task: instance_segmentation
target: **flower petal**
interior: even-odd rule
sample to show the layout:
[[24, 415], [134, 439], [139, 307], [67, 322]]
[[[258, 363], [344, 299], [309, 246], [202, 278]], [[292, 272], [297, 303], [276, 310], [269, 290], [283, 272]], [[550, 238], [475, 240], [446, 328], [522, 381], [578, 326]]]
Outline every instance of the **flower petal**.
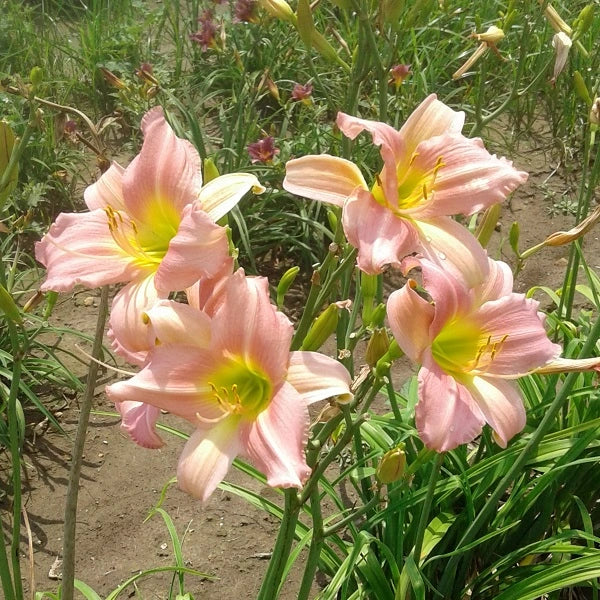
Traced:
[[223, 303], [225, 298], [225, 293], [227, 282], [233, 271], [233, 261], [229, 261], [221, 271], [212, 277], [202, 277], [190, 287], [185, 290], [188, 304], [212, 317]]
[[416, 423], [419, 435], [427, 447], [440, 452], [451, 450], [462, 444], [473, 441], [481, 432], [485, 420], [481, 411], [466, 388], [441, 370], [427, 350], [418, 378], [419, 386], [419, 400], [415, 408]]
[[122, 186], [127, 212], [142, 223], [160, 222], [161, 217], [171, 220], [181, 213], [185, 206], [195, 201], [200, 191], [202, 183], [201, 172], [201, 161], [197, 151], [191, 143], [176, 136], [164, 117], [162, 108], [156, 106], [144, 116], [141, 126], [144, 134], [144, 141], [140, 152], [126, 169], [123, 178]]
[[41, 287], [42, 291], [53, 290], [59, 292], [70, 291], [77, 283], [92, 288], [114, 283], [128, 281], [143, 274], [144, 270], [139, 266], [134, 257], [126, 253], [114, 240], [109, 229], [106, 213], [101, 208], [88, 213], [61, 213], [48, 232], [35, 247], [36, 259], [47, 267], [48, 277]]
[[413, 279], [409, 279], [403, 287], [390, 295], [387, 305], [387, 314], [392, 332], [399, 346], [412, 361], [421, 362], [422, 352], [432, 343], [429, 333], [435, 312], [435, 308], [415, 291], [416, 283]]
[[[131, 401], [147, 403], [186, 419], [199, 426], [204, 426], [204, 421], [217, 419], [223, 416], [223, 411], [213, 395], [207, 382], [219, 366], [212, 352], [192, 346], [156, 346], [152, 351], [146, 366], [130, 379], [117, 382], [106, 387], [106, 393], [111, 400], [117, 402]], [[201, 422], [197, 417], [198, 413], [205, 420]]]
[[213, 318], [213, 332], [212, 347], [216, 353], [243, 357], [248, 364], [257, 364], [269, 378], [273, 386], [277, 386], [283, 379], [287, 368], [291, 338], [293, 333], [293, 326], [287, 317], [276, 309], [270, 301], [267, 279], [262, 277], [245, 277], [244, 270], [240, 269], [228, 279], [224, 302]]
[[115, 211], [125, 209], [122, 190], [122, 181], [124, 170], [118, 163], [113, 162], [108, 170], [94, 183], [87, 187], [84, 193], [84, 200], [89, 210], [94, 210], [98, 208], [112, 207]]
[[481, 304], [493, 300], [499, 299], [504, 296], [511, 294], [513, 289], [513, 276], [509, 265], [502, 261], [496, 261], [488, 258], [489, 272], [487, 279], [476, 290], [477, 303]]
[[329, 398], [338, 397], [340, 402], [349, 402], [354, 397], [350, 390], [351, 378], [346, 368], [338, 361], [317, 352], [298, 351], [290, 353], [290, 360], [286, 379], [302, 397], [305, 403], [308, 404]]
[[175, 236], [170, 241], [167, 252], [160, 264], [156, 273], [155, 283], [157, 288], [162, 291], [175, 291], [182, 290], [191, 286], [202, 276], [213, 276], [231, 262], [229, 251], [226, 229], [215, 224], [206, 213], [200, 210], [195, 210], [192, 206], [188, 206], [184, 209], [181, 222]]
[[367, 189], [367, 185], [359, 168], [353, 162], [337, 157], [324, 154], [306, 156], [288, 161], [286, 165], [286, 174], [283, 184], [284, 189], [291, 193], [302, 197], [325, 202], [342, 207], [345, 201], [353, 192], [356, 188]]
[[417, 147], [420, 143], [433, 137], [448, 133], [460, 133], [464, 124], [465, 114], [461, 111], [455, 111], [437, 99], [436, 94], [431, 94], [413, 111], [399, 131], [403, 141], [406, 160], [410, 160]]
[[107, 336], [111, 342], [111, 346], [114, 351], [131, 363], [142, 366], [145, 362], [148, 351], [154, 347], [154, 340], [150, 330], [144, 321], [143, 314], [150, 309], [161, 296], [154, 286], [154, 277], [150, 276], [142, 280], [133, 281], [124, 287], [115, 295], [112, 305]]
[[273, 487], [301, 487], [310, 474], [310, 470], [306, 463], [304, 449], [308, 437], [309, 417], [307, 406], [302, 397], [289, 383], [284, 382], [276, 391], [268, 407], [258, 415], [255, 421], [241, 424], [240, 428], [241, 452], [261, 471], [267, 476], [267, 483]]
[[261, 194], [266, 190], [254, 175], [247, 173], [232, 173], [217, 177], [203, 186], [199, 193], [198, 202], [200, 208], [209, 215], [212, 220], [216, 222], [236, 206], [241, 199], [248, 191], [252, 190], [254, 194]]
[[177, 479], [179, 488], [203, 502], [207, 501], [210, 496], [227, 473], [234, 459], [239, 454], [240, 444], [238, 431], [239, 417], [228, 417], [212, 428], [207, 430], [196, 430], [186, 443], [179, 460], [177, 471]]
[[527, 298], [522, 294], [513, 293], [499, 299], [485, 303], [472, 315], [484, 334], [490, 336], [490, 346], [482, 356], [477, 370], [481, 372], [501, 376], [517, 377], [528, 373], [558, 357], [561, 351], [561, 346], [550, 341], [544, 328], [543, 321], [538, 312], [539, 302]]
[[153, 406], [140, 402], [134, 402], [126, 401], [124, 402], [116, 402], [115, 407], [121, 415], [122, 420], [120, 427], [135, 443], [144, 448], [155, 449], [162, 447], [165, 444], [156, 431], [156, 423], [161, 411]]
[[477, 240], [465, 227], [448, 217], [438, 217], [422, 221], [415, 221], [415, 228], [419, 231], [420, 243], [420, 250], [424, 256], [444, 270], [448, 271], [455, 277], [462, 280], [468, 289], [480, 286], [487, 278], [489, 267], [486, 253]]
[[432, 192], [427, 199], [412, 210], [405, 211], [420, 220], [425, 220], [431, 217], [461, 214], [470, 215], [502, 201], [528, 178], [528, 174], [514, 168], [511, 161], [490, 154], [484, 147], [480, 139], [470, 139], [458, 134], [446, 134], [421, 142], [416, 149], [416, 156], [409, 169], [424, 173], [432, 171], [440, 160], [442, 166], [437, 170]]
[[210, 344], [211, 332], [211, 325], [209, 316], [189, 305], [174, 301], [166, 300], [160, 300], [155, 305], [144, 313], [149, 320], [149, 325], [155, 340], [162, 345], [173, 344], [180, 344], [208, 348]]
[[357, 189], [346, 203], [343, 212], [343, 222], [344, 230], [349, 242], [358, 249], [358, 265], [361, 270], [369, 274], [380, 274], [388, 264], [400, 269], [402, 258], [418, 248], [418, 240], [416, 231], [410, 221], [397, 217], [394, 213], [377, 202], [368, 190]]
[[485, 417], [486, 422], [494, 429], [494, 438], [501, 447], [505, 448], [509, 440], [523, 429], [526, 423], [526, 414], [518, 388], [515, 383], [501, 379], [484, 377], [475, 377], [468, 387], [474, 399]]
[[534, 370], [535, 373], [551, 374], [556, 373], [584, 372], [593, 370], [598, 372], [600, 369], [600, 357], [594, 357], [582, 359], [572, 359], [559, 357], [554, 359], [545, 365]]

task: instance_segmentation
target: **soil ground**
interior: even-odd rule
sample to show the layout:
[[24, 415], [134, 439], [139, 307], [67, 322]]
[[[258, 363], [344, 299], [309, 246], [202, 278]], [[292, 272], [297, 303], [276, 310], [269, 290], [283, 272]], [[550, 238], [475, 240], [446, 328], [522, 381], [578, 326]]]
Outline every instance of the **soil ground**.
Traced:
[[[119, 431], [118, 418], [93, 414], [88, 432], [77, 514], [77, 551], [76, 576], [104, 596], [140, 570], [175, 564], [167, 529], [158, 514], [145, 523], [146, 517], [159, 498], [162, 487], [174, 474], [183, 441], [165, 434], [166, 447], [154, 451], [138, 448]], [[211, 580], [186, 575], [187, 589], [199, 600], [255, 599], [271, 551], [277, 528], [276, 521], [237, 497], [217, 490], [205, 507], [171, 486], [163, 506], [172, 517], [183, 544], [186, 565], [215, 577]], [[30, 429], [38, 432], [26, 446], [24, 504], [30, 521], [34, 553], [34, 573], [37, 590], [55, 590], [58, 582], [47, 576], [61, 550], [64, 504], [70, 458], [71, 440], [50, 428], [44, 429], [33, 422]], [[577, 181], [568, 181], [553, 173], [555, 166], [545, 149], [528, 146], [512, 157], [517, 166], [530, 172], [530, 180], [503, 209], [500, 229], [493, 242], [492, 256], [514, 262], [506, 239], [512, 221], [519, 220], [521, 227], [521, 248], [525, 249], [544, 239], [549, 233], [573, 226], [573, 217], [561, 214], [550, 216], [551, 197], [560, 197], [568, 189], [576, 189]], [[523, 292], [536, 285], [546, 285], [554, 289], [561, 286], [569, 248], [546, 249], [529, 260], [516, 282], [516, 290]], [[88, 332], [93, 331], [96, 319], [97, 294], [86, 290], [62, 299], [52, 318], [52, 322]], [[167, 598], [171, 575], [157, 575], [139, 582], [140, 597], [149, 600]], [[78, 414], [78, 398], [73, 398], [61, 410], [60, 420], [67, 434], [74, 435]], [[232, 469], [226, 480], [247, 486], [278, 502], [278, 492], [267, 488], [261, 489], [244, 475]], [[301, 567], [293, 571], [281, 597], [290, 600], [296, 596], [301, 574]], [[598, 231], [592, 231], [586, 238], [587, 257], [599, 257]], [[113, 411], [112, 407], [100, 388], [95, 400], [95, 411]], [[24, 579], [29, 579], [25, 535], [22, 544]], [[7, 458], [0, 456], [1, 480], [6, 478]], [[50, 406], [63, 404], [62, 399], [51, 399]], [[134, 595], [134, 590], [131, 586], [124, 594]], [[180, 428], [182, 422], [167, 421]], [[548, 298], [539, 298], [548, 306]]]

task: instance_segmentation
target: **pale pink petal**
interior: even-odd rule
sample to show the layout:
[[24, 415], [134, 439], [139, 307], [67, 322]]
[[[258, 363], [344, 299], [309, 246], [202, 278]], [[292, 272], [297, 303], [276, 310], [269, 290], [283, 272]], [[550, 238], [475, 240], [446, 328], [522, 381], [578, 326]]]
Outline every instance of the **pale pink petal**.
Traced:
[[467, 288], [474, 288], [480, 286], [487, 278], [489, 269], [487, 254], [476, 239], [465, 227], [448, 217], [439, 217], [421, 221], [415, 221], [415, 226], [419, 232], [420, 242], [420, 250], [424, 256], [455, 277], [464, 281]]
[[415, 291], [416, 283], [413, 279], [409, 279], [405, 286], [390, 295], [387, 305], [387, 316], [394, 336], [399, 346], [409, 358], [415, 362], [422, 362], [422, 352], [431, 344], [430, 329], [435, 313], [435, 308]]
[[228, 279], [224, 302], [213, 318], [213, 333], [212, 346], [215, 352], [242, 358], [247, 364], [256, 365], [267, 375], [273, 386], [277, 386], [284, 378], [288, 362], [290, 344], [293, 332], [293, 325], [284, 314], [278, 311], [270, 301], [267, 279], [262, 277], [245, 277], [244, 270], [240, 269]]
[[437, 99], [436, 94], [431, 94], [418, 106], [408, 118], [400, 130], [404, 145], [406, 160], [410, 160], [417, 147], [421, 142], [446, 133], [460, 133], [464, 124], [465, 116], [464, 112], [455, 111]]
[[339, 362], [325, 355], [316, 352], [298, 351], [291, 353], [286, 379], [288, 383], [292, 385], [301, 396], [307, 405], [324, 399], [337, 397], [340, 402], [349, 402], [354, 397], [350, 390], [351, 378], [346, 368]]
[[149, 321], [147, 326], [151, 329], [154, 345], [180, 344], [208, 348], [210, 344], [211, 332], [211, 325], [209, 316], [186, 304], [168, 300], [161, 300], [144, 313]]
[[61, 213], [48, 232], [35, 247], [36, 259], [44, 265], [48, 271], [46, 280], [41, 287], [42, 291], [53, 290], [59, 292], [70, 291], [77, 283], [92, 288], [130, 280], [143, 274], [147, 269], [141, 268], [135, 258], [123, 250], [115, 241], [110, 233], [106, 213], [101, 208], [87, 213]]
[[454, 277], [452, 273], [427, 259], [414, 257], [409, 257], [402, 262], [403, 271], [406, 275], [408, 267], [412, 268], [419, 266], [422, 272], [423, 287], [431, 297], [435, 305], [433, 317], [429, 322], [428, 339], [433, 340], [444, 326], [458, 315], [464, 315], [471, 311], [473, 303], [473, 293], [466, 288], [462, 279]]
[[195, 209], [190, 205], [184, 209], [181, 222], [175, 236], [170, 241], [168, 249], [157, 270], [155, 282], [157, 289], [165, 291], [175, 291], [182, 290], [191, 286], [202, 276], [214, 276], [231, 262], [226, 229], [215, 224], [205, 212]]
[[499, 299], [485, 303], [473, 315], [473, 319], [482, 330], [484, 336], [489, 336], [489, 342], [481, 354], [476, 370], [495, 375], [517, 377], [544, 365], [560, 355], [561, 346], [550, 341], [544, 328], [543, 321], [538, 312], [539, 303], [535, 300], [526, 298], [523, 294], [512, 293]]
[[156, 423], [160, 414], [160, 410], [153, 406], [139, 402], [116, 402], [115, 407], [121, 415], [122, 420], [120, 427], [135, 443], [144, 448], [155, 449], [162, 447], [165, 444], [156, 431]]
[[306, 404], [300, 394], [289, 383], [284, 382], [276, 391], [268, 407], [259, 414], [255, 421], [241, 423], [240, 428], [241, 453], [266, 475], [268, 484], [273, 487], [300, 487], [311, 473], [306, 463], [304, 449], [308, 438], [309, 416]]
[[358, 249], [358, 265], [361, 270], [369, 274], [377, 274], [382, 272], [387, 264], [399, 269], [404, 257], [418, 248], [418, 238], [412, 223], [408, 220], [395, 216], [392, 211], [379, 204], [367, 190], [360, 189], [355, 191], [344, 207], [343, 214], [343, 227], [349, 242]]
[[185, 290], [189, 305], [203, 312], [212, 317], [223, 303], [225, 298], [225, 292], [228, 279], [233, 273], [233, 261], [229, 261], [221, 271], [212, 277], [202, 277], [190, 287]]
[[235, 207], [245, 194], [251, 190], [256, 194], [261, 194], [266, 190], [254, 175], [247, 173], [232, 173], [217, 177], [204, 185], [200, 191], [198, 199], [198, 204], [201, 209], [208, 214], [213, 221], [218, 221], [234, 207]]
[[526, 415], [522, 400], [516, 383], [497, 378], [479, 377], [474, 377], [468, 388], [483, 414], [487, 423], [493, 428], [495, 440], [501, 447], [505, 448], [509, 440], [523, 429], [526, 423]]
[[332, 204], [342, 207], [345, 201], [353, 192], [356, 188], [367, 189], [367, 185], [359, 168], [353, 162], [337, 157], [324, 154], [306, 156], [286, 162], [286, 175], [282, 185], [286, 191], [299, 196]]
[[[212, 352], [193, 346], [174, 346], [168, 345], [155, 347], [149, 357], [149, 361], [144, 368], [130, 379], [117, 382], [106, 387], [106, 393], [111, 400], [117, 402], [131, 401], [147, 403], [186, 419], [200, 427], [205, 427], [207, 421], [218, 419], [223, 416], [223, 411], [207, 383], [219, 367], [218, 360]], [[199, 413], [203, 421], [196, 418]]]
[[432, 138], [421, 143], [416, 149], [416, 156], [411, 163], [408, 173], [415, 172], [419, 174], [431, 173], [441, 161], [441, 167], [437, 170], [434, 181], [429, 180], [428, 189], [432, 187], [427, 200], [423, 201], [413, 209], [404, 211], [419, 220], [425, 220], [431, 217], [461, 214], [470, 215], [502, 201], [520, 185], [527, 180], [527, 173], [516, 170], [510, 161], [490, 154], [484, 147], [480, 139], [470, 139], [458, 134], [447, 134]]
[[122, 181], [124, 169], [114, 161], [109, 168], [95, 183], [88, 186], [84, 192], [84, 200], [89, 210], [110, 207], [116, 211], [125, 211], [122, 189]]
[[203, 502], [207, 501], [210, 496], [227, 473], [234, 459], [239, 454], [240, 444], [238, 431], [239, 417], [228, 417], [212, 428], [207, 430], [196, 430], [186, 443], [179, 460], [177, 471], [177, 480], [179, 488]]
[[155, 345], [154, 339], [148, 326], [145, 322], [144, 315], [158, 300], [161, 296], [154, 286], [154, 277], [150, 276], [142, 280], [133, 281], [124, 287], [115, 295], [112, 305], [107, 336], [115, 353], [124, 358], [129, 362], [140, 366], [144, 364], [147, 354]]
[[384, 168], [380, 177], [383, 184], [384, 193], [388, 201], [394, 206], [397, 202], [397, 183], [396, 174], [398, 165], [406, 155], [405, 141], [400, 133], [389, 125], [375, 121], [361, 119], [339, 112], [337, 116], [336, 122], [342, 133], [351, 139], [355, 139], [361, 132], [365, 130], [371, 134], [374, 145], [381, 146], [381, 153], [384, 163]]
[[160, 222], [163, 218], [171, 223], [182, 211], [185, 206], [195, 201], [200, 191], [202, 182], [200, 157], [191, 143], [177, 137], [165, 119], [161, 107], [156, 107], [147, 113], [142, 120], [142, 130], [144, 134], [144, 141], [140, 152], [126, 169], [123, 176], [122, 189], [128, 213], [142, 223]]
[[418, 375], [418, 390], [419, 400], [415, 409], [416, 423], [419, 435], [426, 446], [439, 452], [443, 452], [451, 450], [462, 444], [473, 441], [481, 432], [485, 420], [481, 411], [466, 388], [452, 377], [443, 372], [427, 351], [424, 357], [423, 365]]
[[504, 296], [511, 294], [513, 289], [513, 276], [509, 265], [502, 261], [497, 261], [488, 259], [489, 271], [487, 279], [475, 290], [478, 303], [482, 304], [489, 301], [499, 299]]

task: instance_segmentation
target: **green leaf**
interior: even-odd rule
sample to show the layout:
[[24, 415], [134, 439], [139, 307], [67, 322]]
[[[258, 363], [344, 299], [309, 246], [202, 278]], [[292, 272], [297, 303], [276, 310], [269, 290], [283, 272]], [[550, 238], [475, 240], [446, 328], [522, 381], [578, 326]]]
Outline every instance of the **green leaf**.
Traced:
[[[0, 181], [1, 181], [9, 163], [15, 144], [16, 139], [13, 131], [9, 124], [5, 121], [0, 121]], [[16, 187], [18, 178], [18, 162], [13, 168], [5, 184], [4, 189], [0, 189], [0, 204], [4, 202]]]

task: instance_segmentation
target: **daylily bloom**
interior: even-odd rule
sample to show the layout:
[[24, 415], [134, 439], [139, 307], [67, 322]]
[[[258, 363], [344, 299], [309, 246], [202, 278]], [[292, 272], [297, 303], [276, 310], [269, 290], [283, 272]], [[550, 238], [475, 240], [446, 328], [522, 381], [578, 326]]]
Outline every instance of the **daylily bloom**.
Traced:
[[348, 160], [328, 155], [305, 156], [288, 162], [283, 187], [291, 193], [343, 207], [342, 222], [348, 241], [358, 249], [358, 267], [368, 274], [380, 273], [387, 264], [398, 267], [402, 258], [417, 250], [434, 261], [463, 274], [470, 285], [481, 282], [487, 270], [487, 259], [476, 239], [450, 216], [458, 214], [470, 215], [502, 200], [527, 178], [527, 174], [516, 170], [511, 162], [487, 153], [480, 139], [469, 139], [460, 134], [464, 121], [464, 113], [452, 110], [431, 94], [413, 113], [399, 131], [384, 123], [360, 119], [339, 112], [336, 123], [344, 134], [352, 139], [365, 129], [372, 135], [373, 143], [380, 146], [384, 166], [369, 189], [358, 167]]
[[[141, 402], [185, 418], [196, 426], [180, 457], [177, 477], [181, 488], [203, 501], [208, 498], [225, 475], [236, 455], [245, 456], [267, 476], [268, 484], [275, 487], [300, 487], [310, 473], [304, 455], [309, 423], [307, 404], [338, 395], [343, 402], [350, 398], [350, 375], [341, 364], [330, 358], [314, 352], [288, 352], [293, 330], [291, 322], [270, 303], [266, 278], [246, 278], [240, 269], [227, 280], [223, 301], [212, 317], [191, 306], [163, 300], [148, 311], [146, 319], [157, 342], [142, 370], [132, 378], [107, 387], [108, 397], [117, 402]], [[147, 422], [141, 422], [138, 433], [134, 424], [131, 428], [135, 440], [144, 443], [148, 436]]]
[[313, 87], [311, 83], [308, 83], [303, 85], [299, 83], [295, 83], [291, 95], [291, 99], [295, 101], [300, 101], [307, 105], [311, 105], [311, 96], [313, 91]]
[[234, 7], [234, 22], [239, 22], [258, 23], [258, 18], [257, 13], [258, 5], [257, 0], [237, 0]]
[[417, 283], [410, 278], [403, 288], [390, 295], [387, 312], [391, 328], [398, 344], [410, 359], [422, 365], [418, 373], [419, 399], [416, 409], [416, 423], [419, 434], [427, 447], [444, 452], [471, 441], [479, 435], [485, 421], [493, 428], [495, 441], [502, 447], [525, 426], [526, 414], [518, 387], [511, 380], [554, 364], [562, 348], [549, 340], [544, 328], [544, 316], [538, 312], [539, 302], [512, 291], [513, 279], [507, 264], [490, 260], [489, 279], [482, 285], [470, 290], [446, 271], [429, 261], [408, 258], [404, 267], [421, 266], [424, 285], [434, 304], [421, 297], [416, 291]]
[[570, 50], [572, 46], [572, 41], [568, 35], [561, 31], [555, 34], [552, 41], [552, 45], [556, 54], [553, 75], [550, 81], [554, 85], [558, 77], [563, 70], [566, 64]]
[[198, 31], [189, 36], [191, 40], [199, 44], [204, 52], [209, 48], [216, 48], [217, 44], [216, 39], [217, 27], [213, 21], [213, 13], [209, 10], [205, 10], [198, 19], [198, 21], [201, 27]]
[[274, 157], [280, 153], [280, 149], [275, 146], [273, 136], [269, 136], [248, 145], [248, 152], [251, 158], [251, 163], [263, 162], [261, 163], [269, 164], [273, 162]]
[[395, 85], [396, 91], [399, 89], [404, 81], [412, 72], [410, 69], [411, 65], [409, 64], [397, 64], [390, 69], [391, 80], [388, 82]]
[[265, 191], [254, 175], [237, 173], [220, 176], [202, 186], [200, 157], [190, 142], [177, 138], [164, 118], [162, 108], [154, 108], [142, 120], [144, 142], [140, 153], [126, 169], [114, 162], [97, 182], [86, 189], [84, 197], [89, 213], [61, 213], [44, 239], [36, 245], [36, 258], [47, 267], [47, 278], [41, 290], [70, 291], [77, 283], [91, 288], [114, 283], [128, 283], [114, 298], [110, 320], [110, 336], [116, 351], [133, 363], [142, 364], [147, 350], [142, 315], [157, 299], [166, 297], [170, 292], [186, 289], [202, 277], [213, 277], [231, 265], [226, 230], [215, 223], [251, 189], [258, 193]]

